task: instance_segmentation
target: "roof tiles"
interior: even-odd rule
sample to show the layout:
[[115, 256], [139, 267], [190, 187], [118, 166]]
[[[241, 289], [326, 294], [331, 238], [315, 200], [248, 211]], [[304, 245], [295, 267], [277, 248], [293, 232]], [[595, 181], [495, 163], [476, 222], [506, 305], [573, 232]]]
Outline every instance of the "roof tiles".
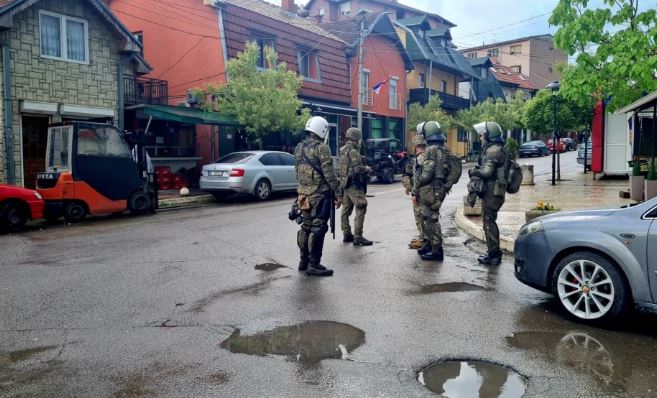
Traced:
[[521, 88], [532, 90], [539, 90], [539, 87], [532, 83], [528, 76], [521, 73], [515, 72], [512, 68], [498, 64], [494, 64], [491, 69], [491, 70], [500, 83], [504, 84], [504, 83], [516, 85]]

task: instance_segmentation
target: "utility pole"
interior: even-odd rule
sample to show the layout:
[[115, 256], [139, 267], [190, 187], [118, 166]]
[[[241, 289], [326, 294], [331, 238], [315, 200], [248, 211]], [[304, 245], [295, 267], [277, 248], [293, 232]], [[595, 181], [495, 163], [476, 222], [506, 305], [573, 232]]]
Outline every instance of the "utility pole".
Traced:
[[365, 94], [363, 84], [363, 51], [364, 29], [364, 17], [360, 23], [359, 33], [358, 56], [358, 83], [359, 87], [358, 92], [358, 103], [357, 122], [357, 126], [362, 132], [362, 124], [363, 100]]

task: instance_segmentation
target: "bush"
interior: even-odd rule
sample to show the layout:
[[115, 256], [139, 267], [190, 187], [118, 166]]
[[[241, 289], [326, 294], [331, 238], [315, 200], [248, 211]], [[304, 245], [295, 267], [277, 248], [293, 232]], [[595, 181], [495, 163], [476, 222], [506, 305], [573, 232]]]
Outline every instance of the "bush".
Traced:
[[636, 159], [633, 163], [632, 174], [632, 176], [641, 176], [641, 165], [639, 161], [637, 160]]
[[657, 180], [657, 169], [655, 166], [655, 159], [653, 159], [649, 162], [648, 167], [648, 173], [646, 179], [652, 181], [653, 181]]
[[517, 141], [516, 140], [512, 138], [508, 138], [505, 147], [510, 156], [511, 160], [516, 160], [518, 153], [518, 149], [519, 145]]

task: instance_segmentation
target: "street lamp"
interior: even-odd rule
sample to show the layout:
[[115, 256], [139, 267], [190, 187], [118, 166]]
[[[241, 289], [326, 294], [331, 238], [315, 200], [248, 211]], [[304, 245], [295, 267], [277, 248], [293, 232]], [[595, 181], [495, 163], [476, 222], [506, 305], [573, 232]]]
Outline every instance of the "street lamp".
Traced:
[[553, 133], [552, 137], [553, 143], [552, 169], [552, 186], [556, 185], [556, 157], [558, 148], [557, 137], [557, 123], [556, 119], [557, 107], [556, 101], [557, 99], [557, 93], [560, 88], [560, 84], [559, 81], [554, 81], [545, 87], [550, 89], [552, 93], [553, 115]]

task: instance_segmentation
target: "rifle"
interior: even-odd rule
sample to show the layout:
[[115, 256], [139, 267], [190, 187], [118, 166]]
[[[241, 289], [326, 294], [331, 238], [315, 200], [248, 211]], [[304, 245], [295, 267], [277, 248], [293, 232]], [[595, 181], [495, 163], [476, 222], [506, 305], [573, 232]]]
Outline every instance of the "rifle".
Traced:
[[333, 239], [335, 240], [335, 215], [336, 211], [335, 206], [335, 195], [332, 189], [330, 192], [330, 231], [332, 234]]

